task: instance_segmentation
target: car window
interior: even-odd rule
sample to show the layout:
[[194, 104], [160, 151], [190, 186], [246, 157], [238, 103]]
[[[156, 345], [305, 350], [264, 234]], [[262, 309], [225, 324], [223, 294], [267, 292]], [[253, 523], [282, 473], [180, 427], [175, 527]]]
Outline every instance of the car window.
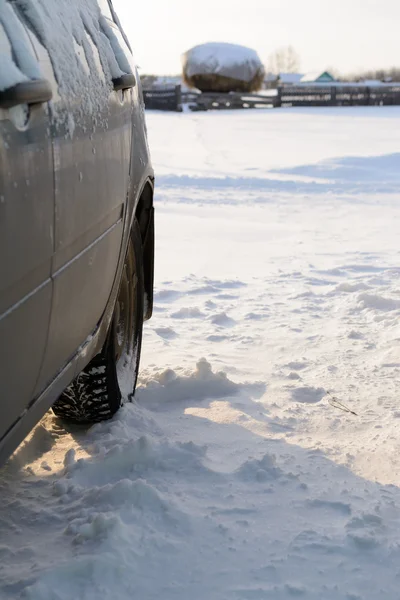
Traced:
[[0, 90], [4, 90], [12, 87], [29, 79], [41, 79], [41, 73], [25, 30], [12, 6], [8, 4], [3, 4], [0, 9], [0, 61], [1, 65], [0, 76]]
[[108, 0], [97, 0], [101, 11], [102, 15], [113, 21], [113, 17]]
[[12, 51], [10, 42], [8, 37], [6, 34], [2, 24], [0, 22], [0, 55], [2, 59], [11, 61], [12, 59]]

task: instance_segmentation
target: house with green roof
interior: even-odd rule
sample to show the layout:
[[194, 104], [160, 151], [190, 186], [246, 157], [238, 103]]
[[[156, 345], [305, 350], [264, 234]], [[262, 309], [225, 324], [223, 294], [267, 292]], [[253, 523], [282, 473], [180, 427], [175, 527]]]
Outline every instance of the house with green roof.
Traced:
[[302, 76], [300, 80], [300, 84], [332, 84], [336, 82], [335, 78], [327, 71], [321, 72], [314, 72], [308, 73]]

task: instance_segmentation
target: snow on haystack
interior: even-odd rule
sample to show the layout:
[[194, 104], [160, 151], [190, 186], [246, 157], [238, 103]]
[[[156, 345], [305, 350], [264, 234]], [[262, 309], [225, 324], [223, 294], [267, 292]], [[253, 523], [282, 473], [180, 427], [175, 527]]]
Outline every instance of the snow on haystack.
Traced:
[[224, 92], [237, 91], [250, 92], [260, 89], [265, 75], [264, 67], [256, 51], [243, 46], [226, 43], [207, 43], [192, 48], [183, 55], [183, 75], [185, 83], [191, 87], [195, 87], [204, 92]]

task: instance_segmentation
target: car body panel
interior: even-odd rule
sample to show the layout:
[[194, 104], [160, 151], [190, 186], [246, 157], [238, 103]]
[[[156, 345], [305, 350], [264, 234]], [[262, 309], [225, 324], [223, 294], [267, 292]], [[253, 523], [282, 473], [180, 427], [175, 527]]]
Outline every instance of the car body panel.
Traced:
[[[150, 159], [145, 127], [143, 98], [141, 93], [140, 82], [126, 38], [112, 19], [114, 13], [110, 11], [109, 15], [102, 15], [116, 40], [120, 63], [128, 64], [137, 81], [133, 89], [115, 91], [110, 88], [106, 104], [93, 115], [84, 103], [72, 103], [58, 84], [51, 57], [43, 41], [28, 21], [24, 23], [43, 76], [52, 85], [53, 93], [45, 136], [39, 139], [49, 147], [49, 164], [40, 182], [48, 181], [50, 186], [43, 205], [37, 209], [36, 219], [44, 206], [49, 206], [50, 245], [46, 249], [46, 261], [38, 266], [40, 274], [24, 273], [19, 285], [21, 290], [30, 290], [29, 278], [43, 282], [37, 307], [27, 305], [26, 322], [21, 327], [22, 334], [26, 335], [32, 320], [37, 319], [43, 337], [37, 340], [37, 363], [31, 360], [36, 375], [27, 387], [31, 390], [26, 401], [20, 403], [20, 410], [8, 415], [9, 406], [0, 398], [0, 463], [6, 458], [65, 388], [101, 349], [106, 339], [112, 317], [132, 222], [145, 190], [147, 214], [153, 214], [152, 204], [154, 175]], [[74, 44], [77, 59], [85, 70], [85, 56], [78, 44]], [[27, 366], [19, 368], [16, 361], [12, 379], [30, 372]], [[101, 69], [101, 61], [96, 59], [98, 81], [106, 76]], [[3, 413], [13, 426], [5, 429], [1, 421]], [[0, 357], [8, 352], [0, 336]], [[19, 308], [9, 303], [7, 311], [15, 311]], [[30, 346], [26, 354], [32, 359], [33, 351]], [[107, 0], [98, 0], [103, 7], [107, 8]], [[10, 363], [9, 357], [5, 356], [4, 366]], [[0, 302], [4, 302], [5, 294], [1, 291]], [[3, 132], [0, 136], [0, 147], [4, 140]], [[4, 167], [0, 161], [0, 176]]]
[[[37, 395], [84, 341], [100, 320], [110, 294], [121, 249], [123, 228], [121, 223], [128, 197], [132, 133], [132, 100], [130, 90], [104, 93], [105, 74], [95, 42], [86, 31], [86, 48], [74, 42], [77, 61], [90, 78], [90, 84], [94, 90], [100, 89], [96, 103], [91, 104], [90, 99], [84, 99], [84, 111], [80, 99], [63, 94], [54, 74], [51, 85], [56, 86], [53, 97], [51, 126], [54, 156], [55, 204], [55, 247], [52, 269], [54, 292], [49, 337], [43, 365], [35, 391]], [[58, 77], [62, 80], [64, 68], [69, 69], [69, 64], [58, 66]], [[96, 66], [90, 69], [87, 57], [88, 47], [95, 60], [90, 61]], [[44, 69], [49, 69], [49, 62], [44, 55]], [[114, 31], [114, 25], [107, 18], [108, 27]], [[37, 37], [35, 31], [31, 29], [31, 35]]]
[[[54, 247], [54, 194], [53, 161], [49, 112], [46, 104], [39, 104], [30, 107], [23, 105], [8, 110], [0, 109], [0, 334], [0, 417], [1, 431], [6, 431], [31, 402], [46, 346], [52, 299], [51, 264]], [[0, 40], [3, 56], [7, 49], [12, 53], [13, 49], [5, 31], [0, 25]], [[31, 61], [36, 59], [28, 37], [25, 36], [25, 51], [31, 53]], [[20, 32], [24, 35], [24, 28], [19, 22]], [[18, 18], [15, 12], [13, 18]]]
[[113, 225], [87, 249], [77, 256], [54, 276], [54, 287], [53, 302], [48, 344], [40, 380], [36, 390], [38, 394], [49, 381], [71, 357], [93, 331], [103, 314], [110, 295], [117, 268], [123, 229], [122, 219], [117, 223]]

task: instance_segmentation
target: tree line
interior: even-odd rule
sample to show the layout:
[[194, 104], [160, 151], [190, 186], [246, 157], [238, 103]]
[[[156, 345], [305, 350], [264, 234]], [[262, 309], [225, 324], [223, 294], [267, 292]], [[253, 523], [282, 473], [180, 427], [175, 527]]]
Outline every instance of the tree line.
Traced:
[[[266, 67], [267, 72], [275, 74], [284, 73], [296, 73], [300, 72], [301, 66], [301, 60], [300, 56], [293, 46], [289, 45], [284, 47], [279, 48], [270, 55], [267, 62]], [[400, 67], [394, 67], [383, 69], [368, 69], [356, 71], [346, 75], [341, 74], [336, 68], [328, 67], [326, 70], [334, 76], [337, 81], [360, 81], [367, 80], [392, 81], [400, 82]]]

